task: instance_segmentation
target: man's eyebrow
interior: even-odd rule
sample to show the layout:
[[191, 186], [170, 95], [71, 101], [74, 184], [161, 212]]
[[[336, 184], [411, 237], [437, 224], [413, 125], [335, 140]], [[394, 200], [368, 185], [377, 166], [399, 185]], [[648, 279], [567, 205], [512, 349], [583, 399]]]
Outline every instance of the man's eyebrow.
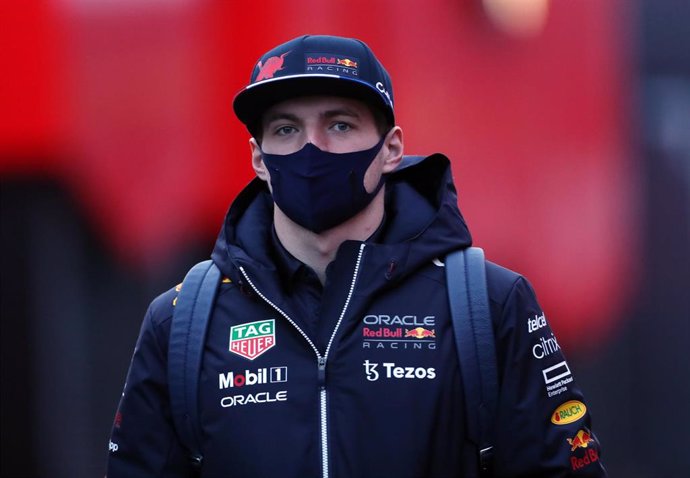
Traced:
[[331, 118], [339, 116], [347, 116], [355, 118], [360, 118], [360, 114], [356, 110], [348, 108], [337, 108], [335, 109], [329, 110], [322, 112], [322, 116], [326, 118]]
[[264, 124], [269, 124], [272, 122], [280, 120], [286, 120], [292, 122], [297, 122], [298, 118], [296, 115], [286, 112], [277, 111], [279, 112], [272, 113], [268, 115], [264, 118]]

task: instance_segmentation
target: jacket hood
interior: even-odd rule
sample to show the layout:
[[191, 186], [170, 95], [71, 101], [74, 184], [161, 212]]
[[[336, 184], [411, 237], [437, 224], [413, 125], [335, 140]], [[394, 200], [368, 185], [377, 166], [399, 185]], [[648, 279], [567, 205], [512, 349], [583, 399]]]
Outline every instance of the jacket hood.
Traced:
[[[428, 157], [406, 156], [399, 167], [386, 178], [386, 210], [384, 222], [372, 241], [367, 241], [367, 256], [369, 261], [379, 261], [389, 267], [394, 264], [396, 278], [402, 277], [437, 258], [441, 259], [451, 251], [471, 246], [471, 236], [457, 205], [457, 193], [451, 175], [450, 161], [440, 153]], [[276, 267], [272, 255], [272, 242], [273, 203], [269, 190], [264, 182], [256, 177], [236, 198], [229, 210], [212, 254], [213, 259], [224, 274], [234, 280], [238, 279], [236, 270], [239, 265], [247, 265], [257, 272], [275, 273]], [[346, 241], [344, 245], [354, 241]]]

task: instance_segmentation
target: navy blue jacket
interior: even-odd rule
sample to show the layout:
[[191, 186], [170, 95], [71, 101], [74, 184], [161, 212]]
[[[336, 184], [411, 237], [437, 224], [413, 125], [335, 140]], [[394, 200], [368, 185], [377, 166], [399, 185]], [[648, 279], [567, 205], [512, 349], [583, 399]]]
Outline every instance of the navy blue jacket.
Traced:
[[[343, 243], [329, 269], [318, 308], [305, 307], [278, 267], [272, 242], [272, 200], [263, 182], [255, 180], [234, 200], [212, 255], [224, 276], [208, 331], [200, 381], [200, 400], [204, 458], [201, 477], [247, 478], [266, 477], [477, 477], [477, 450], [465, 439], [465, 406], [449, 311], [443, 261], [448, 252], [471, 245], [471, 237], [458, 208], [448, 159], [437, 154], [388, 176], [385, 223], [372, 241]], [[586, 404], [529, 283], [519, 275], [487, 261], [487, 277], [501, 383], [495, 457], [496, 477], [605, 477]], [[178, 291], [174, 288], [154, 300], [145, 316], [109, 442], [108, 478], [192, 477], [171, 421], [166, 372], [170, 323]]]

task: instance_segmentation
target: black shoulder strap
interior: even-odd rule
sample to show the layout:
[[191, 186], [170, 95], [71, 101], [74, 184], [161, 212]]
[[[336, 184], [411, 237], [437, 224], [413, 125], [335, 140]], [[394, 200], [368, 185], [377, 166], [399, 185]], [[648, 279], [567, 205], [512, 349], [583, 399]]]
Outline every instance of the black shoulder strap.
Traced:
[[211, 259], [197, 264], [186, 275], [176, 302], [172, 321], [168, 354], [168, 382], [171, 405], [171, 411], [176, 431], [182, 443], [190, 452], [190, 459], [195, 466], [200, 466], [202, 462], [200, 424], [198, 402], [198, 384], [207, 326], [220, 280], [220, 271]]
[[474, 247], [450, 253], [446, 258], [446, 272], [450, 306], [461, 373], [465, 392], [468, 438], [479, 448], [480, 476], [491, 476], [493, 452], [494, 424], [498, 398], [498, 378], [493, 330], [487, 291], [484, 254], [482, 249]]

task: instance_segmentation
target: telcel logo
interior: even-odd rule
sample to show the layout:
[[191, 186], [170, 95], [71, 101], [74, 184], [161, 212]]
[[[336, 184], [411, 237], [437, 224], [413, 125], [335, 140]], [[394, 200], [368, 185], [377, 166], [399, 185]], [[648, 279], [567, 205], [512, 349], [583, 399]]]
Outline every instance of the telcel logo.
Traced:
[[531, 333], [540, 329], [546, 326], [547, 324], [544, 313], [539, 316], [536, 315], [532, 318], [527, 318], [528, 333], [532, 334]]
[[558, 425], [564, 425], [572, 423], [582, 418], [586, 413], [587, 409], [585, 404], [576, 400], [571, 400], [560, 405], [554, 412], [551, 419], [551, 423]]

